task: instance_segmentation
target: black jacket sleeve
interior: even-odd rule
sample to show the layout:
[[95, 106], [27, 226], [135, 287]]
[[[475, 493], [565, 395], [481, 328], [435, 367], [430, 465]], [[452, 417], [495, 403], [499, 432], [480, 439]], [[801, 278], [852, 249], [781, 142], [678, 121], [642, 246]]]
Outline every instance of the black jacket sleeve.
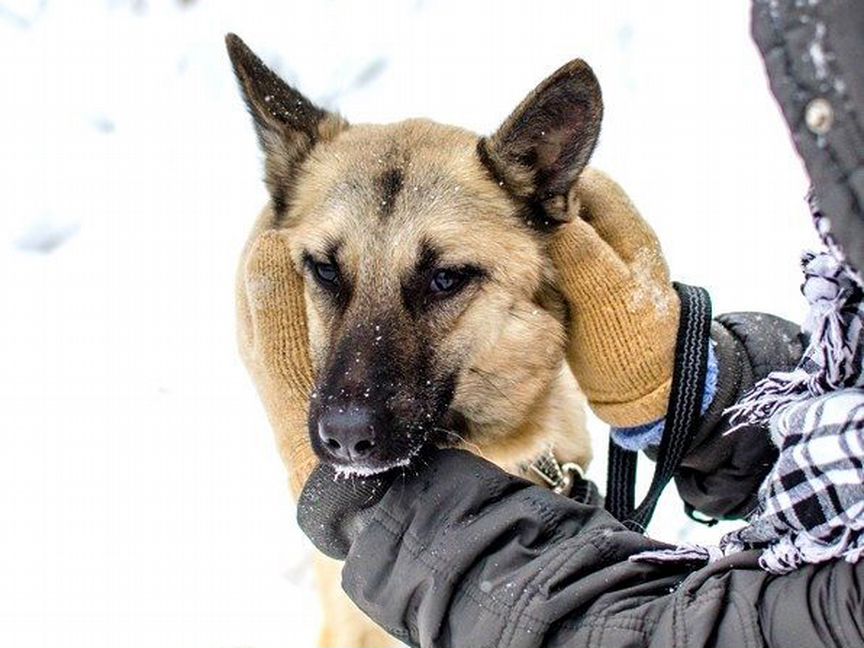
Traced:
[[840, 246], [846, 258], [860, 273], [864, 271], [864, 157], [860, 154], [864, 147], [864, 5], [858, 0], [827, 0], [803, 2], [799, 0], [753, 0], [751, 30], [764, 62], [772, 90], [790, 130], [793, 142], [806, 167], [813, 185], [813, 195], [819, 208], [829, 218], [831, 239]]
[[664, 546], [624, 527], [601, 509], [582, 505], [507, 474], [491, 464], [462, 451], [442, 451], [432, 455], [416, 475], [395, 480], [352, 543], [343, 573], [343, 587], [358, 606], [395, 636], [413, 646], [445, 648], [696, 647], [775, 647], [864, 646], [864, 561], [855, 566], [839, 562], [804, 569], [779, 579], [757, 569], [754, 552], [742, 553], [700, 569], [690, 565], [661, 565], [631, 560], [634, 554]]
[[733, 519], [746, 517], [755, 507], [758, 488], [777, 458], [777, 450], [772, 444], [767, 429], [756, 426], [747, 426], [730, 433], [729, 416], [724, 412], [749, 391], [755, 383], [774, 371], [788, 371], [795, 367], [802, 355], [805, 341], [798, 325], [781, 318], [763, 313], [744, 312], [720, 315], [714, 323], [711, 332], [719, 367], [717, 389], [713, 402], [705, 413], [691, 446], [676, 474], [675, 481], [681, 498], [694, 509], [711, 517]]

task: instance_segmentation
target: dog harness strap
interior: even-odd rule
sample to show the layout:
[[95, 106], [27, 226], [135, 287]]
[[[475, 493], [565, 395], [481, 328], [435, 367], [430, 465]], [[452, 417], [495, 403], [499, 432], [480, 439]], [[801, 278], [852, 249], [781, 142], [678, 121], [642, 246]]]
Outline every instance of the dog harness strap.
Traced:
[[623, 449], [610, 441], [607, 480], [606, 509], [632, 530], [644, 531], [650, 520], [664, 488], [673, 477], [691, 442], [699, 421], [702, 398], [706, 380], [711, 314], [710, 296], [704, 289], [675, 282], [674, 286], [680, 298], [680, 321], [676, 340], [675, 359], [665, 425], [652, 481], [647, 494], [639, 506], [635, 507], [635, 495], [637, 452]]

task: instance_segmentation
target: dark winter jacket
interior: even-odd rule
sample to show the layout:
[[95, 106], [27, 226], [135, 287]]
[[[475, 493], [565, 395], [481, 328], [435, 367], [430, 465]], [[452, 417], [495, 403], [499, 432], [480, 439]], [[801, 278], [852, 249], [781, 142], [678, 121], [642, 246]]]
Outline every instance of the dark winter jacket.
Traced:
[[579, 504], [510, 475], [472, 454], [453, 450], [437, 452], [413, 478], [394, 482], [353, 540], [343, 572], [343, 589], [370, 617], [408, 644], [425, 648], [603, 648], [640, 647], [807, 648], [864, 646], [864, 561], [854, 565], [839, 561], [804, 568], [787, 576], [775, 577], [757, 567], [757, 552], [740, 553], [707, 566], [655, 564], [630, 560], [636, 553], [664, 546], [624, 527], [602, 509]]
[[859, 0], [753, 0], [752, 35], [763, 56], [772, 89], [791, 131], [794, 143], [806, 166], [820, 210], [828, 217], [831, 231], [847, 259], [860, 272], [864, 271], [864, 63], [864, 4]]
[[[374, 485], [360, 496], [365, 509], [342, 511], [332, 479], [312, 477], [297, 508], [300, 524], [322, 549], [336, 556], [347, 551], [342, 585], [351, 598], [378, 623], [410, 645], [437, 648], [631, 646], [797, 647], [864, 646], [864, 564], [831, 563], [776, 578], [757, 567], [758, 552], [745, 552], [712, 564], [656, 564], [631, 560], [637, 553], [666, 546], [625, 528], [601, 508], [580, 504], [512, 476], [474, 456], [460, 451], [441, 451], [423, 459], [418, 475]], [[719, 517], [749, 511], [757, 486], [773, 462], [775, 451], [763, 429], [747, 429], [723, 436], [727, 419], [721, 412], [768, 371], [792, 368], [802, 352], [796, 325], [768, 315], [749, 313], [720, 316], [712, 331], [720, 369], [717, 393], [677, 479], [680, 495], [698, 510]], [[357, 500], [356, 485], [345, 496]]]

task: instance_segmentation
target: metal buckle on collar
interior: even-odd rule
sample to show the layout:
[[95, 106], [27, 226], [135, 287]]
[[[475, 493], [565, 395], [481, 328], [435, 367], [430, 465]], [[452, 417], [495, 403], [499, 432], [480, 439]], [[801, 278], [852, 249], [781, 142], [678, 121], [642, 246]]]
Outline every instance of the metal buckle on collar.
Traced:
[[580, 479], [584, 479], [584, 472], [578, 464], [570, 462], [560, 463], [555, 456], [553, 450], [549, 448], [533, 461], [525, 466], [525, 472], [530, 471], [537, 476], [556, 494], [568, 495], [573, 483], [573, 476], [577, 475]]

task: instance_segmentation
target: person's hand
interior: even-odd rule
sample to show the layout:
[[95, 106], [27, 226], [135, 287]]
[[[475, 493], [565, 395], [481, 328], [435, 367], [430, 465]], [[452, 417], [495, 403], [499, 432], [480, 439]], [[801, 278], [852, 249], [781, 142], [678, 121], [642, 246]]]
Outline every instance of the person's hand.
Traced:
[[308, 337], [302, 277], [297, 273], [289, 253], [289, 244], [283, 232], [268, 229], [251, 240], [242, 259], [237, 284], [238, 332], [241, 355], [255, 383], [275, 433], [280, 454], [289, 471], [293, 493], [298, 494], [317, 461], [308, 439], [307, 418], [309, 399], [313, 386], [313, 376], [308, 346]]
[[330, 557], [339, 560], [345, 560], [354, 540], [365, 527], [371, 517], [373, 510], [387, 491], [397, 473], [393, 470], [377, 475], [366, 477], [355, 476], [341, 477], [332, 466], [322, 463], [313, 470], [301, 492], [297, 505], [297, 521], [301, 529], [320, 551]]
[[[297, 506], [297, 521], [301, 529], [319, 550], [332, 558], [345, 560], [354, 542], [372, 520], [378, 506], [389, 492], [390, 505], [404, 498], [406, 490], [415, 494], [436, 488], [435, 480], [446, 480], [460, 485], [464, 494], [481, 492], [494, 493], [498, 483], [510, 482], [510, 490], [516, 487], [532, 487], [531, 482], [506, 473], [499, 467], [465, 450], [426, 448], [414, 459], [409, 467], [393, 469], [374, 476], [341, 476], [332, 466], [322, 463], [313, 470], [300, 495]], [[580, 505], [602, 508], [602, 499], [594, 483], [577, 474], [566, 498]]]
[[680, 307], [658, 239], [620, 187], [606, 175], [588, 167], [583, 173], [570, 194], [570, 212], [577, 215], [553, 235], [549, 250], [559, 276], [559, 286], [569, 304], [571, 317], [568, 335], [567, 358], [572, 371], [598, 417], [617, 428], [647, 424], [665, 416], [671, 382]]

